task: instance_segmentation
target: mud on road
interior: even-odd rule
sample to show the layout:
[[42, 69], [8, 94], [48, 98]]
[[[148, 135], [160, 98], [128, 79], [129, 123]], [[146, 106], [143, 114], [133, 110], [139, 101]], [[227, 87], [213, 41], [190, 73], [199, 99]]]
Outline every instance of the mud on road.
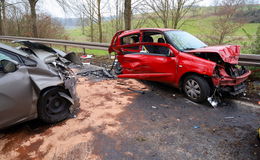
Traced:
[[73, 159], [108, 160], [161, 160], [184, 159], [231, 159], [240, 160], [251, 159], [260, 159], [260, 145], [256, 138], [256, 128], [260, 127], [260, 109], [246, 106], [239, 106], [231, 103], [226, 106], [222, 106], [214, 109], [207, 104], [196, 104], [184, 98], [180, 92], [170, 87], [157, 83], [118, 79], [98, 81], [98, 82], [89, 81], [85, 78], [80, 78], [78, 83], [77, 90], [81, 100], [81, 108], [76, 118], [72, 118], [55, 125], [44, 125], [37, 121], [20, 124], [0, 132], [0, 159], [64, 159], [69, 160]]

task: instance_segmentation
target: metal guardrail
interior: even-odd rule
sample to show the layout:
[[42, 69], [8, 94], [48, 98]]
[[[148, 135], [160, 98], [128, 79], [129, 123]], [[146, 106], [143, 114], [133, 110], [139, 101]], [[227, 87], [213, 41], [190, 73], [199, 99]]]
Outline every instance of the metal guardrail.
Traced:
[[47, 44], [51, 46], [54, 45], [59, 45], [64, 46], [65, 51], [67, 51], [67, 46], [69, 46], [79, 48], [83, 48], [85, 54], [85, 49], [93, 49], [104, 50], [108, 50], [108, 48], [110, 44], [106, 43], [87, 42], [80, 42], [65, 40], [52, 39], [38, 38], [25, 37], [7, 36], [0, 36], [0, 40], [12, 41], [17, 40], [27, 40], [40, 43]]
[[[84, 53], [86, 53], [85, 49], [90, 49], [107, 50], [110, 44], [106, 43], [87, 42], [80, 42], [65, 40], [48, 39], [40, 38], [21, 37], [11, 36], [0, 36], [0, 40], [12, 41], [15, 40], [27, 40], [40, 43], [51, 45], [59, 45], [64, 46], [65, 51], [67, 51], [67, 46], [79, 48], [83, 48]], [[241, 54], [240, 56], [239, 63], [240, 65], [249, 66], [259, 66], [260, 68], [260, 55], [245, 54]]]
[[239, 60], [239, 64], [245, 66], [256, 66], [260, 67], [260, 55], [248, 54], [241, 54]]

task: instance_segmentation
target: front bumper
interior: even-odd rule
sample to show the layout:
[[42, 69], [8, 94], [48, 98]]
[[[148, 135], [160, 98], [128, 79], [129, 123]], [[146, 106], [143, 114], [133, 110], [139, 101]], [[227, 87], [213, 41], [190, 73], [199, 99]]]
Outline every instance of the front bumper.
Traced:
[[244, 74], [238, 77], [233, 78], [233, 77], [228, 76], [224, 76], [221, 78], [217, 77], [213, 78], [212, 79], [214, 86], [218, 88], [220, 92], [228, 93], [229, 94], [233, 96], [236, 96], [240, 94], [245, 92], [247, 87], [244, 82], [247, 80], [251, 73], [251, 71], [249, 71]]
[[243, 83], [235, 86], [222, 86], [219, 88], [220, 92], [222, 92], [227, 93], [233, 96], [235, 96], [240, 95], [240, 94], [245, 92], [246, 91], [246, 87], [248, 87]]
[[79, 98], [76, 91], [76, 84], [77, 80], [75, 76], [71, 76], [71, 77], [65, 79], [64, 82], [65, 89], [66, 89], [70, 92], [70, 96], [72, 97], [74, 103], [73, 104], [72, 109], [71, 107], [71, 112], [75, 111], [78, 107], [79, 109], [80, 103]]
[[248, 71], [248, 72], [238, 77], [232, 78], [234, 77], [231, 77], [225, 76], [221, 78], [217, 77], [216, 78], [212, 78], [213, 84], [216, 86], [236, 86], [241, 84], [250, 76], [251, 72], [252, 71]]

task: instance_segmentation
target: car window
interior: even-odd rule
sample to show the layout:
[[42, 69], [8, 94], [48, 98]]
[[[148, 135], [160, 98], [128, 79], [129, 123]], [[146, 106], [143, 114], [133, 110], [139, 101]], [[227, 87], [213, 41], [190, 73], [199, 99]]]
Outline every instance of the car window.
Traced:
[[[163, 34], [159, 32], [145, 32], [144, 31], [143, 36], [142, 42], [159, 43], [166, 43], [166, 42], [165, 38]], [[169, 48], [167, 47], [155, 45], [144, 45], [141, 52], [145, 53], [149, 53], [153, 55], [155, 54], [162, 55], [169, 55]]]
[[9, 53], [2, 50], [0, 50], [0, 60], [5, 60], [3, 59], [9, 60], [13, 60], [19, 63], [21, 63], [21, 62], [18, 56], [14, 54]]
[[[137, 43], [139, 42], [140, 34], [134, 34], [126, 36], [125, 36], [121, 38], [121, 45], [127, 45]], [[137, 46], [133, 46], [135, 47], [126, 47], [129, 49], [134, 49], [138, 50], [140, 48]]]
[[0, 54], [0, 61], [3, 60], [11, 60], [11, 58], [1, 53]]
[[192, 50], [205, 47], [207, 46], [206, 44], [194, 36], [186, 32], [182, 31], [166, 31], [165, 33], [168, 38], [168, 39], [172, 45], [176, 47], [177, 49], [181, 51]]
[[149, 54], [152, 55], [156, 55], [154, 54], [164, 56], [169, 56], [170, 52], [170, 49], [169, 48], [164, 46], [150, 45], [143, 45], [142, 47], [142, 51], [140, 52], [148, 54], [149, 56]]

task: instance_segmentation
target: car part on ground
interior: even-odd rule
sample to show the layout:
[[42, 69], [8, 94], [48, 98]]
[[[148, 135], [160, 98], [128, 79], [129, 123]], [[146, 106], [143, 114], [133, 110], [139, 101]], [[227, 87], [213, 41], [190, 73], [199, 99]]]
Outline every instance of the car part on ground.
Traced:
[[244, 92], [246, 87], [244, 83], [251, 73], [251, 71], [237, 65], [240, 53], [240, 47], [236, 45], [214, 46], [210, 47], [195, 37], [186, 32], [170, 29], [151, 29], [139, 29], [127, 31], [120, 31], [116, 33], [112, 40], [109, 48], [109, 52], [116, 52], [118, 60], [118, 62], [115, 61], [114, 68], [119, 78], [133, 78], [161, 82], [170, 84], [175, 87], [182, 89], [189, 99], [195, 102], [201, 102], [208, 99], [213, 106], [216, 106], [219, 102], [220, 97], [216, 97], [224, 93], [228, 93], [234, 96], [238, 95]]
[[[25, 47], [14, 48], [0, 43], [0, 55], [2, 55], [0, 71], [0, 99], [1, 97], [0, 106], [1, 107], [0, 114], [0, 128], [2, 128], [18, 123], [37, 118], [37, 117], [48, 123], [54, 123], [65, 119], [79, 107], [79, 99], [76, 93], [76, 78], [74, 73], [67, 65], [73, 63], [64, 52], [54, 49], [44, 45], [27, 41], [21, 41], [18, 43], [25, 45]], [[7, 71], [4, 68], [6, 63], [9, 66]]]
[[260, 142], [260, 128], [258, 128], [257, 131], [257, 137]]
[[106, 71], [108, 70], [102, 67], [97, 66], [89, 64], [86, 64], [84, 65], [79, 68], [78, 67], [79, 71], [78, 70], [77, 75], [82, 75], [80, 76], [88, 77], [89, 80], [99, 81], [100, 80], [110, 79], [113, 78], [113, 79], [116, 78], [116, 75], [112, 74], [114, 73], [109, 73], [109, 71]]

